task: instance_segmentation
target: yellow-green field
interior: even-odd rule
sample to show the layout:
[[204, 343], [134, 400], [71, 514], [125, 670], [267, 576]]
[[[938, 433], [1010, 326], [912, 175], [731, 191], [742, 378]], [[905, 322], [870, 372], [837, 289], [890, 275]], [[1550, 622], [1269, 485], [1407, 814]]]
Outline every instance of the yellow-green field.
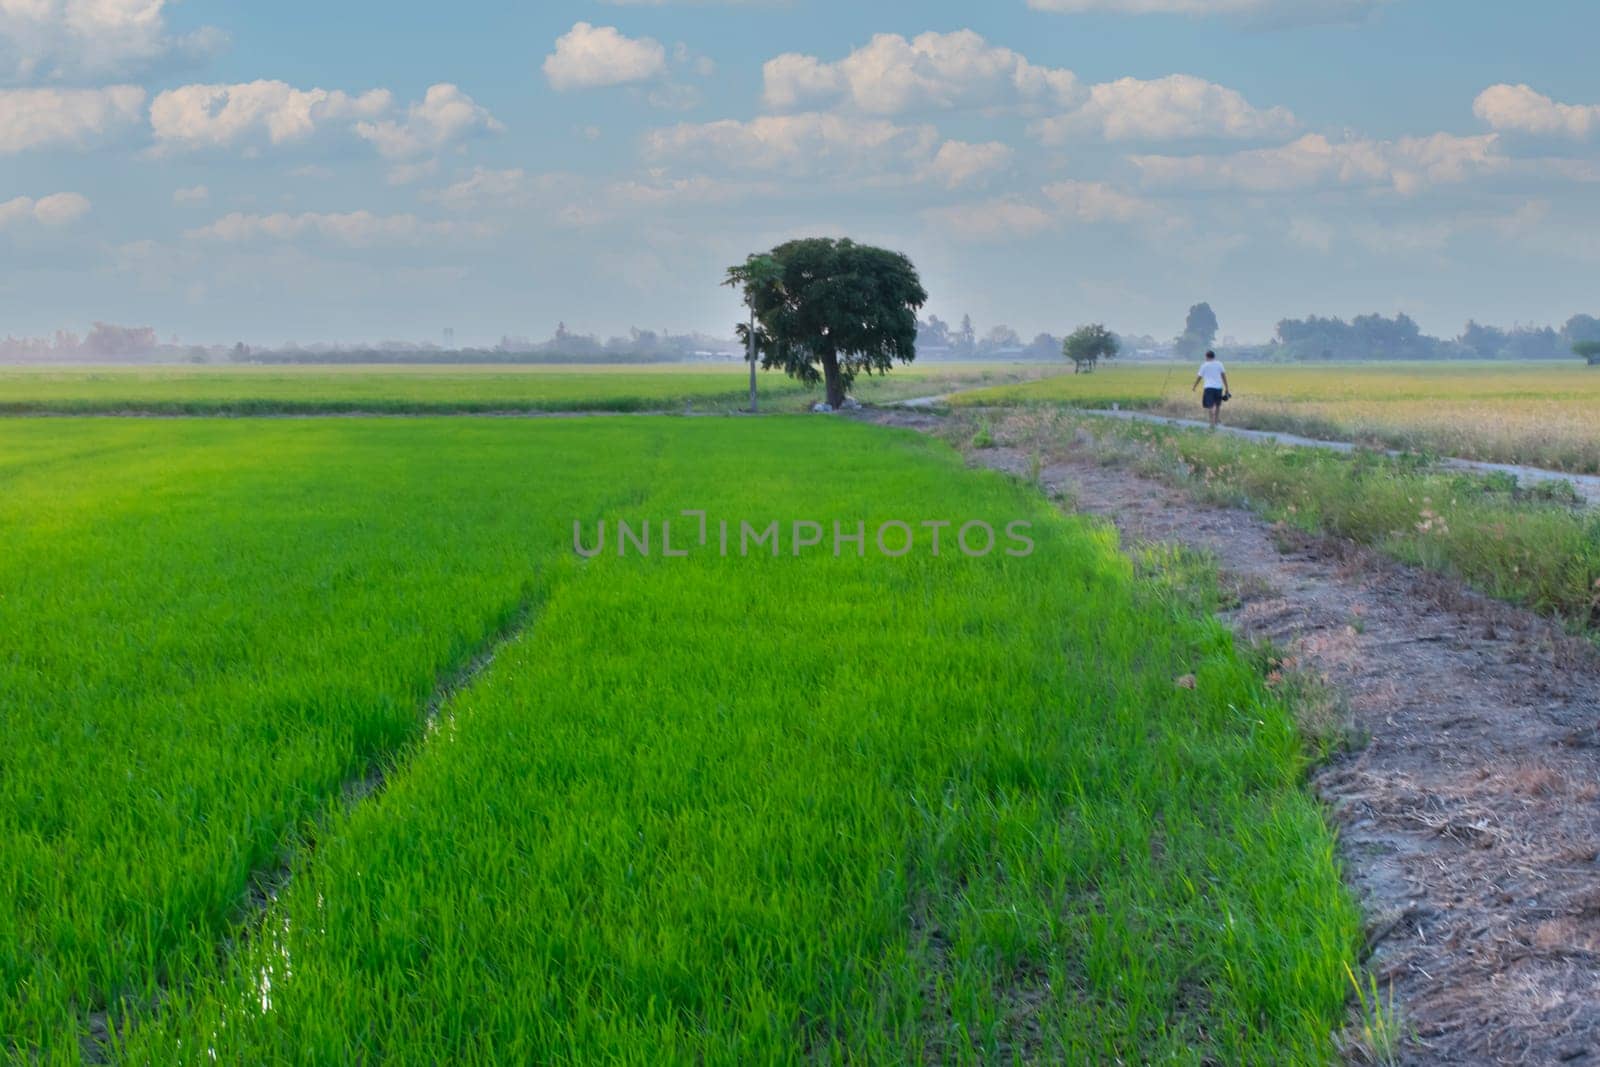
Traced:
[[[1600, 369], [1573, 362], [1312, 365], [1290, 366], [1235, 363], [1228, 369], [1235, 398], [1224, 411], [1227, 422], [1259, 429], [1280, 429], [1472, 459], [1532, 465], [1579, 473], [1600, 473]], [[1063, 375], [1036, 382], [963, 392], [957, 404], [1007, 404], [1051, 402], [1083, 407], [1123, 406], [1199, 418], [1198, 396], [1190, 391], [1194, 368], [1188, 364], [1113, 365], [1090, 375]]]
[[[724, 364], [451, 366], [298, 366], [11, 368], [0, 370], [0, 413], [102, 413], [128, 411], [162, 414], [230, 414], [376, 412], [395, 413], [459, 413], [505, 411], [652, 411], [733, 409], [748, 402], [748, 368], [743, 363]], [[852, 393], [864, 401], [885, 401], [958, 388], [1025, 382], [1064, 369], [1054, 364], [996, 363], [939, 363], [901, 368], [887, 376], [859, 378]], [[759, 394], [770, 407], [795, 411], [822, 395], [774, 371], [760, 375]]]

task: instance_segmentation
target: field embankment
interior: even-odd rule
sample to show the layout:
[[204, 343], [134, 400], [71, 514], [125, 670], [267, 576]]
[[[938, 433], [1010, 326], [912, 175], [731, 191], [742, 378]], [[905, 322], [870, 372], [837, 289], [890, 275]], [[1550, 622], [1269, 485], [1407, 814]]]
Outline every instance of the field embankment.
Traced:
[[1439, 470], [1421, 457], [1337, 452], [1244, 440], [1228, 435], [1140, 422], [1123, 422], [1075, 415], [1061, 408], [963, 414], [945, 429], [954, 439], [969, 440], [978, 433], [1026, 442], [1023, 447], [1045, 452], [1079, 439], [1093, 443], [1099, 461], [1124, 465], [1183, 487], [1203, 501], [1255, 507], [1268, 519], [1310, 533], [1335, 536], [1374, 548], [1394, 558], [1456, 577], [1482, 592], [1555, 618], [1576, 631], [1600, 635], [1600, 512], [1586, 508], [1561, 481], [1522, 487], [1514, 477]]
[[[1220, 626], [1132, 571], [1101, 528], [1061, 515], [1023, 485], [967, 472], [943, 446], [908, 435], [819, 420], [193, 421], [0, 422], [2, 632], [23, 636], [1, 663], [0, 1024], [11, 1053], [73, 1063], [94, 1015], [109, 1014], [110, 1058], [136, 1063], [621, 1058], [780, 1062], [812, 1059], [1313, 1061], [1330, 1056], [1360, 932], [1319, 809], [1301, 789], [1308, 757], [1289, 710]], [[724, 558], [692, 541], [688, 557], [573, 554], [573, 522], [672, 520], [675, 545], [696, 527], [684, 508], [731, 520], [828, 523], [822, 549]], [[831, 553], [832, 524], [974, 519], [1033, 523], [1030, 557], [944, 553]], [[532, 622], [426, 731], [423, 711], [433, 692], [532, 602]], [[264, 916], [251, 904], [253, 883], [285, 867], [292, 875]], [[339, 797], [376, 766], [389, 768], [381, 793], [350, 807]]]
[[[1568, 363], [1482, 363], [1305, 365], [1233, 364], [1228, 368], [1235, 398], [1225, 409], [1228, 422], [1254, 429], [1287, 431], [1330, 440], [1346, 440], [1433, 455], [1532, 466], [1583, 474], [1600, 473], [1600, 372], [1575, 360]], [[1043, 381], [967, 391], [951, 401], [962, 406], [1057, 404], [1072, 407], [1121, 407], [1192, 418], [1199, 415], [1198, 397], [1191, 392], [1192, 364], [1107, 366], [1092, 374], [1055, 376]]]
[[[575, 412], [713, 412], [738, 410], [748, 405], [748, 368], [745, 364], [552, 365], [420, 366], [187, 367], [0, 368], [0, 415], [71, 414], [215, 415], [236, 416], [343, 414], [496, 414]], [[932, 363], [900, 369], [891, 375], [859, 378], [853, 391], [862, 401], [887, 402], [932, 391], [1022, 383], [1062, 369], [1055, 365], [994, 363]], [[776, 372], [762, 372], [758, 388], [765, 410], [798, 411], [820, 398], [817, 392]]]

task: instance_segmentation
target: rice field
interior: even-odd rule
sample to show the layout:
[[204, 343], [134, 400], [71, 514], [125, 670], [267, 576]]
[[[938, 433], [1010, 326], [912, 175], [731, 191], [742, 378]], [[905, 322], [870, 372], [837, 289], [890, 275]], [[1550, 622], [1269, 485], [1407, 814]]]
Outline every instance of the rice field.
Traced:
[[[128, 366], [0, 369], [0, 414], [78, 413], [221, 414], [227, 415], [370, 412], [387, 414], [595, 411], [623, 412], [732, 410], [748, 404], [748, 365], [740, 363], [719, 364], [455, 366]], [[891, 375], [859, 378], [853, 391], [863, 401], [892, 400], [955, 388], [1022, 382], [1062, 370], [1056, 365], [993, 363], [932, 363], [898, 369]], [[776, 372], [762, 372], [758, 384], [762, 402], [774, 410], [798, 410], [821, 395]]]
[[[1025, 484], [973, 471], [933, 440], [834, 420], [15, 420], [0, 422], [0, 818], [0, 1045], [9, 1058], [49, 1063], [485, 1062], [1319, 1062], [1332, 1059], [1361, 935], [1321, 812], [1302, 787], [1308, 748], [1256, 663], [1189, 593], [1135, 573], [1107, 529], [1060, 513]], [[957, 551], [957, 527], [1027, 522], [1032, 554]], [[779, 531], [778, 551], [716, 552], [720, 521]], [[899, 520], [914, 533], [905, 553], [878, 552], [874, 536]], [[652, 552], [619, 534], [654, 520]], [[936, 554], [921, 522], [953, 522]], [[600, 521], [613, 538], [590, 557]]]
[[[1225, 419], [1232, 424], [1267, 430], [1288, 430], [1331, 439], [1354, 440], [1437, 455], [1534, 466], [1577, 473], [1600, 473], [1600, 371], [1575, 359], [1567, 362], [1304, 365], [1232, 364], [1228, 367], [1235, 399], [1226, 406]], [[1103, 407], [1112, 404], [1193, 418], [1201, 417], [1198, 398], [1189, 391], [1195, 372], [1191, 365], [1110, 365], [1090, 375], [1063, 375], [1032, 383], [976, 389], [956, 399], [961, 404], [1061, 403], [1072, 406]]]

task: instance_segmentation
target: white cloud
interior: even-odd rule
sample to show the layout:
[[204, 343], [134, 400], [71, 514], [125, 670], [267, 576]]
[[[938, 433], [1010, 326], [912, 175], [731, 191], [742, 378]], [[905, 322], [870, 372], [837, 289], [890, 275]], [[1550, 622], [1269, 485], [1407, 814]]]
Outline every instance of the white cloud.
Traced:
[[145, 91], [135, 86], [124, 85], [98, 89], [67, 90], [59, 89], [30, 89], [0, 90], [0, 154], [11, 154], [31, 149], [56, 146], [82, 146], [120, 126], [127, 126], [141, 120]]
[[454, 210], [466, 210], [488, 205], [503, 205], [514, 206], [525, 202], [531, 186], [530, 176], [522, 169], [493, 170], [479, 166], [467, 177], [444, 188], [428, 192], [424, 197]]
[[1069, 71], [1036, 66], [1012, 49], [992, 45], [971, 29], [944, 34], [929, 31], [909, 40], [897, 34], [880, 34], [838, 62], [826, 62], [814, 56], [790, 53], [778, 56], [764, 65], [764, 100], [769, 108], [787, 110], [845, 99], [863, 113], [888, 116], [914, 111], [1027, 105], [1062, 107], [1072, 102], [1078, 89], [1075, 76]]
[[167, 33], [164, 17], [165, 0], [0, 0], [0, 77], [23, 81], [117, 77], [140, 72], [169, 59], [197, 59], [218, 51], [227, 38], [217, 30], [208, 28], [178, 38]]
[[237, 243], [263, 239], [286, 241], [310, 235], [353, 247], [394, 244], [417, 244], [440, 238], [483, 234], [483, 227], [463, 223], [423, 221], [413, 214], [377, 215], [367, 210], [344, 213], [258, 214], [231, 213], [204, 227], [188, 231], [187, 237], [229, 243]]
[[1203, 137], [1249, 138], [1280, 136], [1293, 130], [1297, 124], [1294, 115], [1283, 107], [1255, 108], [1239, 92], [1193, 76], [1177, 74], [1154, 80], [1125, 78], [1091, 87], [1087, 101], [1071, 112], [1034, 123], [1029, 130], [1046, 145], [1059, 145], [1077, 134], [1095, 134], [1110, 140], [1168, 140]]
[[1581, 140], [1600, 128], [1600, 105], [1572, 105], [1560, 103], [1526, 85], [1498, 84], [1487, 89], [1475, 99], [1474, 114], [1497, 131], [1560, 136]]
[[570, 31], [557, 40], [555, 51], [544, 59], [543, 69], [549, 84], [558, 91], [616, 86], [652, 80], [664, 74], [667, 68], [665, 48], [651, 38], [630, 39], [613, 27], [596, 27], [586, 22], [577, 22]]
[[453, 84], [443, 83], [429, 87], [422, 102], [411, 105], [404, 119], [357, 123], [355, 128], [359, 136], [373, 143], [384, 157], [394, 159], [411, 157], [440, 150], [464, 138], [478, 133], [503, 131], [505, 127], [484, 108]]
[[378, 117], [392, 107], [392, 95], [386, 90], [373, 90], [357, 96], [316, 88], [302, 91], [280, 81], [260, 80], [241, 84], [194, 84], [163, 92], [153, 100], [150, 111], [151, 125], [159, 146], [164, 149], [192, 149], [230, 147], [266, 138], [273, 146], [307, 139], [324, 124]]
[[1254, 192], [1278, 192], [1325, 186], [1388, 187], [1409, 195], [1431, 185], [1460, 183], [1475, 175], [1504, 167], [1506, 160], [1498, 151], [1498, 135], [1463, 137], [1442, 133], [1427, 137], [1383, 141], [1356, 139], [1333, 143], [1320, 134], [1307, 135], [1285, 146], [1221, 155], [1176, 156], [1142, 155], [1129, 157], [1149, 186], [1187, 186], [1200, 189], [1241, 189]]
[[1048, 185], [1042, 190], [1046, 198], [1055, 206], [1057, 214], [1069, 220], [1084, 223], [1098, 223], [1107, 222], [1130, 223], [1154, 218], [1159, 212], [1151, 202], [1122, 191], [1106, 183], [1069, 180]]
[[80, 194], [64, 192], [49, 195], [36, 199], [24, 196], [0, 203], [0, 230], [27, 222], [31, 222], [46, 226], [62, 226], [78, 220], [91, 211], [91, 202]]
[[655, 171], [641, 179], [598, 182], [584, 176], [564, 172], [530, 174], [520, 168], [501, 170], [478, 167], [465, 177], [445, 187], [423, 193], [423, 198], [456, 212], [484, 212], [507, 211], [567, 227], [598, 225], [627, 217], [650, 216], [669, 205], [725, 205], [737, 199], [757, 194], [773, 195], [783, 191], [770, 182], [733, 183], [702, 176], [672, 179]]
[[190, 187], [180, 188], [174, 191], [173, 197], [174, 203], [188, 203], [203, 202], [209, 199], [210, 194], [207, 185], [201, 184]]
[[1284, 22], [1344, 21], [1369, 15], [1391, 0], [1028, 0], [1028, 6], [1036, 10], [1063, 13], [1110, 13], [1130, 15], [1169, 14], [1196, 16], [1230, 16]]
[[934, 225], [961, 240], [984, 243], [1026, 239], [1074, 225], [1095, 224], [1139, 225], [1166, 232], [1179, 225], [1179, 221], [1154, 203], [1101, 182], [1067, 180], [1043, 187], [1041, 202], [1013, 196], [934, 209], [924, 214]]
[[952, 188], [965, 185], [1000, 172], [1010, 165], [1014, 154], [1010, 146], [997, 142], [976, 144], [951, 140], [941, 145], [930, 166], [934, 176]]
[[1017, 198], [1011, 197], [984, 201], [979, 203], [938, 208], [926, 213], [926, 217], [937, 227], [963, 240], [978, 242], [998, 242], [1031, 237], [1055, 228], [1058, 224], [1057, 218], [1044, 208]]
[[760, 117], [746, 122], [726, 120], [703, 124], [683, 124], [651, 132], [646, 139], [646, 152], [654, 158], [688, 158], [725, 167], [807, 173], [822, 171], [879, 171], [928, 165], [940, 145], [937, 131], [929, 125], [906, 127], [881, 119], [856, 118], [827, 113], [805, 113], [794, 115]]

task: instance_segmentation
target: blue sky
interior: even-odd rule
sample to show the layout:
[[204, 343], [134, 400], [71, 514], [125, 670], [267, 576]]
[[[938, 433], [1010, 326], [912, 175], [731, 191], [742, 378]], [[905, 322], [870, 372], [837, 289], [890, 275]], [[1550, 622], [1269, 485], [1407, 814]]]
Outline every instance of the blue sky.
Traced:
[[1592, 61], [1600, 10], [1591, 0], [1076, 0], [547, 3], [214, 3], [207, 0], [0, 0], [0, 334], [31, 335], [108, 320], [201, 342], [431, 339], [449, 325], [465, 343], [550, 334], [557, 322], [604, 335], [639, 328], [728, 332], [737, 298], [717, 285], [727, 264], [794, 235], [847, 235], [905, 250], [921, 268], [935, 314], [1035, 333], [1100, 320], [1123, 332], [1178, 333], [1189, 303], [1211, 300], [1227, 336], [1265, 339], [1282, 316], [1409, 311], [1430, 331], [1453, 336], [1466, 320], [1558, 323], [1574, 312], [1600, 313], [1600, 66]]

